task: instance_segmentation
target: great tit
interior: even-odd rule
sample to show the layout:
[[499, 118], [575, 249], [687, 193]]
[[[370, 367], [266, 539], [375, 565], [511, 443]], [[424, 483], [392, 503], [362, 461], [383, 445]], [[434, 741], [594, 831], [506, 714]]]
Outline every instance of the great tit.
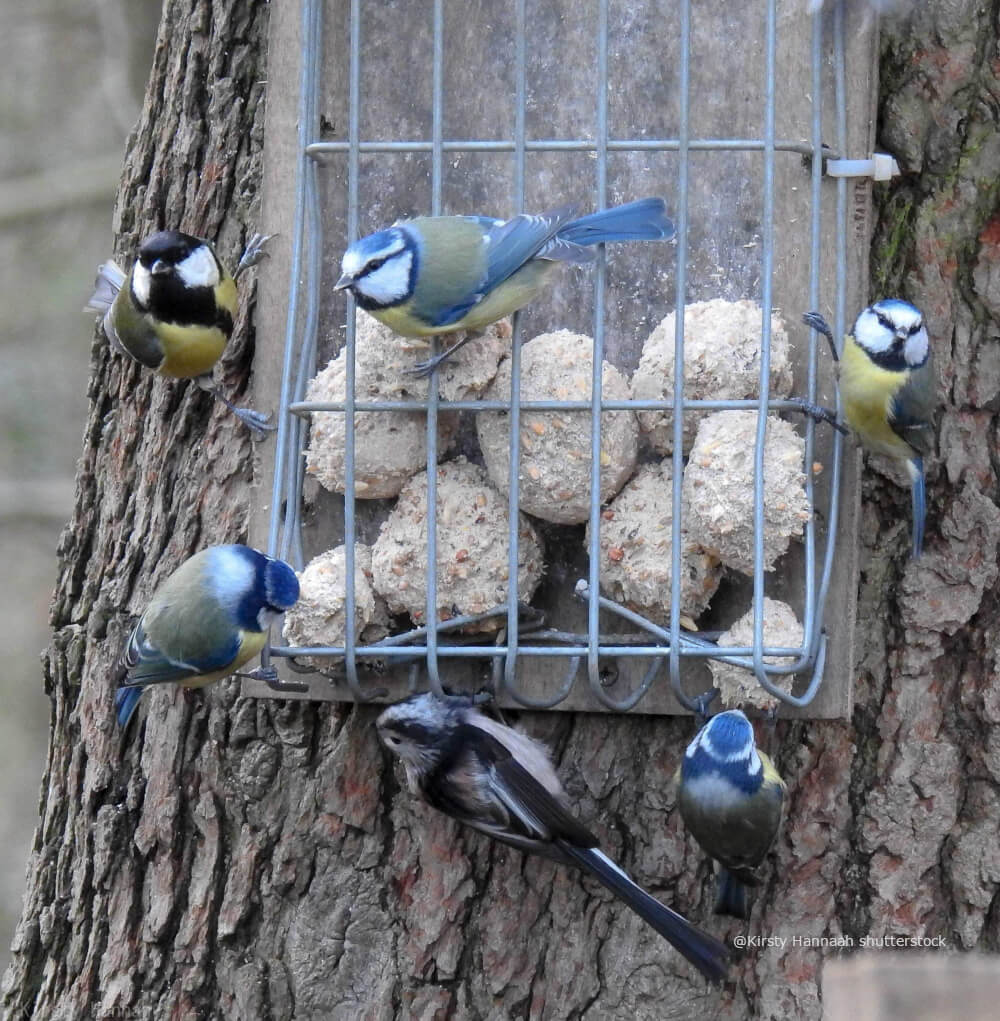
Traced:
[[[353, 242], [344, 253], [336, 289], [350, 290], [359, 306], [403, 336], [418, 337], [481, 329], [531, 302], [539, 294], [551, 269], [559, 262], [586, 263], [597, 258], [590, 246], [611, 242], [668, 240], [675, 234], [661, 198], [646, 198], [575, 219], [576, 206], [565, 206], [537, 215], [522, 214], [505, 221], [483, 216], [420, 217], [403, 221]], [[432, 371], [466, 342], [467, 337], [414, 369], [422, 375]]]
[[713, 717], [702, 727], [687, 748], [679, 770], [678, 805], [685, 824], [705, 852], [721, 864], [714, 912], [745, 919], [749, 917], [748, 886], [759, 885], [758, 869], [775, 839], [782, 819], [786, 786], [768, 756], [756, 747], [752, 724], [740, 710], [728, 710]]
[[119, 723], [125, 728], [146, 686], [174, 681], [185, 687], [201, 687], [230, 675], [263, 649], [271, 621], [296, 603], [299, 595], [299, 582], [290, 565], [246, 546], [234, 544], [209, 547], [190, 557], [160, 585], [128, 639], [118, 664], [116, 703]]
[[533, 852], [588, 872], [667, 940], [711, 982], [721, 981], [726, 973], [728, 948], [646, 893], [598, 848], [598, 839], [571, 814], [564, 791], [543, 745], [524, 734], [487, 717], [476, 708], [472, 699], [455, 695], [443, 700], [430, 693], [411, 697], [386, 709], [376, 721], [378, 736], [387, 749], [402, 759], [409, 790], [433, 807], [488, 836], [526, 852]]
[[195, 378], [200, 387], [219, 399], [259, 437], [275, 427], [268, 424], [269, 416], [234, 406], [217, 388], [211, 374], [233, 332], [237, 303], [237, 280], [243, 272], [260, 261], [270, 236], [253, 235], [234, 274], [230, 275], [209, 241], [171, 229], [148, 236], [140, 245], [138, 257], [127, 275], [113, 260], [99, 266], [95, 290], [85, 309], [103, 314], [102, 328], [114, 349], [169, 378]]
[[[934, 369], [928, 335], [921, 311], [904, 300], [892, 298], [879, 301], [861, 311], [839, 354], [839, 388], [847, 421], [867, 449], [905, 462], [910, 477], [912, 496], [912, 556], [921, 556], [926, 514], [926, 498], [923, 456], [933, 449], [933, 421], [936, 402]], [[831, 328], [819, 313], [807, 313], [804, 322], [827, 337], [837, 359], [838, 355]]]

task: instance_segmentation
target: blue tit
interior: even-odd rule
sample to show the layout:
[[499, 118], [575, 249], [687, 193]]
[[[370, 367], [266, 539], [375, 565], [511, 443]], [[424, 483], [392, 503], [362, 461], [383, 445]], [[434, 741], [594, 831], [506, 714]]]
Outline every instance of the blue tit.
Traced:
[[786, 786], [768, 756], [756, 748], [752, 724], [740, 710], [729, 710], [714, 716], [699, 731], [687, 748], [679, 770], [678, 805], [685, 824], [703, 850], [721, 864], [715, 912], [745, 919], [749, 917], [747, 886], [759, 885], [758, 869], [775, 840], [783, 814]]
[[234, 544], [209, 547], [192, 556], [160, 585], [128, 639], [120, 660], [116, 698], [119, 724], [126, 726], [146, 686], [174, 681], [185, 687], [201, 687], [230, 675], [264, 649], [271, 620], [293, 606], [299, 597], [299, 582], [291, 566], [247, 546]]
[[430, 693], [411, 697], [386, 709], [376, 721], [377, 733], [384, 746], [402, 760], [409, 790], [429, 805], [488, 836], [523, 851], [535, 853], [588, 872], [675, 947], [710, 981], [720, 982], [726, 974], [728, 948], [643, 891], [598, 846], [598, 839], [572, 815], [545, 746], [519, 731], [488, 718], [476, 708], [472, 699], [455, 695], [443, 700]]
[[[481, 216], [420, 217], [400, 222], [354, 242], [345, 252], [336, 289], [350, 290], [359, 306], [402, 336], [421, 337], [481, 329], [528, 304], [540, 293], [552, 268], [559, 262], [586, 263], [597, 258], [591, 246], [612, 242], [667, 240], [674, 236], [674, 226], [666, 215], [663, 199], [646, 198], [576, 219], [574, 205], [535, 215], [521, 214], [507, 221]], [[466, 342], [467, 337], [416, 368], [422, 375], [430, 372]]]
[[[935, 380], [928, 335], [921, 311], [902, 299], [884, 299], [862, 310], [851, 334], [846, 337], [839, 359], [839, 388], [847, 421], [867, 449], [902, 461], [907, 466], [912, 492], [912, 554], [915, 558], [921, 555], [926, 514], [926, 493], [923, 457], [933, 449], [933, 417], [936, 405]], [[825, 335], [838, 356], [830, 326], [816, 313], [808, 313], [803, 321]]]
[[268, 425], [268, 416], [234, 406], [215, 386], [211, 373], [232, 334], [237, 306], [237, 281], [241, 273], [261, 260], [269, 236], [253, 236], [233, 276], [228, 272], [209, 241], [169, 229], [147, 237], [140, 246], [138, 257], [127, 275], [113, 260], [99, 266], [94, 292], [85, 309], [103, 314], [102, 328], [114, 349], [164, 376], [177, 379], [195, 378], [200, 386], [221, 401], [258, 436], [275, 427]]

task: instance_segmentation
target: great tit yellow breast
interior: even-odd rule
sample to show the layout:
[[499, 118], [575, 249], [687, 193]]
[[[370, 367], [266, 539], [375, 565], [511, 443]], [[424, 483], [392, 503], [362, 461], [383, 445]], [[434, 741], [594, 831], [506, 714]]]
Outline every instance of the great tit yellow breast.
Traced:
[[160, 322], [155, 329], [164, 356], [157, 369], [163, 375], [174, 378], [191, 378], [208, 374], [221, 356], [228, 340], [228, 335], [216, 326], [186, 325]]
[[877, 365], [849, 334], [845, 340], [840, 367], [840, 390], [844, 403], [845, 418], [864, 445], [874, 452], [906, 460], [913, 458], [914, 452], [910, 445], [895, 432], [892, 426], [891, 413], [893, 399], [910, 378], [910, 370], [891, 371]]

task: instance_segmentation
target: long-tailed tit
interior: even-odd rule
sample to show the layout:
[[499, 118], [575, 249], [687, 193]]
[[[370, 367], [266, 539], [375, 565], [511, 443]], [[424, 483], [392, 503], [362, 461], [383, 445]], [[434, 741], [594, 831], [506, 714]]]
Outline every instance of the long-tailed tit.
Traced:
[[378, 735], [386, 747], [403, 761], [409, 790], [444, 813], [504, 843], [583, 869], [592, 875], [664, 937], [711, 982], [724, 979], [729, 952], [725, 946], [646, 893], [598, 848], [598, 839], [569, 812], [565, 794], [543, 744], [478, 712], [471, 700], [455, 696], [443, 701], [429, 693], [412, 697], [385, 710], [377, 720]]

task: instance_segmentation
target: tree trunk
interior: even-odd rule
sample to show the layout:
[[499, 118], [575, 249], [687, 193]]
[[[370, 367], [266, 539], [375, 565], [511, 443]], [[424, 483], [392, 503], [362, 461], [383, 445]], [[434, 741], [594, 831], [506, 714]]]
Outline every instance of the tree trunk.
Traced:
[[[144, 729], [122, 738], [115, 724], [109, 676], [130, 618], [177, 562], [208, 543], [244, 539], [254, 477], [247, 433], [194, 385], [154, 380], [96, 342], [75, 516], [64, 536], [44, 680], [53, 705], [51, 744], [23, 914], [3, 992], [7, 1016], [74, 1019], [90, 1016], [272, 1018], [512, 1018], [819, 1017], [821, 962], [835, 950], [792, 944], [794, 937], [945, 936], [951, 949], [998, 949], [1000, 719], [997, 548], [1000, 541], [995, 416], [1000, 380], [1000, 213], [997, 208], [1000, 125], [995, 11], [965, 0], [924, 5], [911, 24], [886, 25], [882, 141], [907, 171], [881, 201], [873, 291], [906, 296], [925, 309], [935, 346], [943, 405], [939, 460], [931, 462], [927, 553], [909, 562], [908, 494], [869, 469], [865, 479], [856, 708], [851, 722], [779, 722], [777, 761], [790, 787], [790, 812], [749, 932], [790, 942], [746, 951], [726, 989], [711, 992], [644, 924], [579, 875], [487, 841], [408, 799], [375, 744], [372, 708], [239, 699], [234, 681], [197, 694], [167, 688], [148, 696]], [[250, 227], [259, 180], [268, 7], [245, 0], [167, 0], [143, 117], [130, 144], [116, 227], [124, 254], [152, 227], [173, 224], [214, 238], [232, 259]], [[670, 781], [692, 729], [688, 719], [522, 713], [525, 728], [551, 743], [571, 800], [608, 848], [646, 887], [718, 935], [744, 931], [711, 916], [711, 872], [681, 826]], [[252, 348], [245, 314], [223, 367], [230, 389], [245, 381]]]

